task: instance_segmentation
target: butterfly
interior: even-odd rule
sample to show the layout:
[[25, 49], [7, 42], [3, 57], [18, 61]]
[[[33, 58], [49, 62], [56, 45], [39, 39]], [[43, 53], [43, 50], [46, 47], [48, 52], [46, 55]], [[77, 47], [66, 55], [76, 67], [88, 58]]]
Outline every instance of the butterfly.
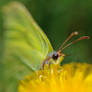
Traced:
[[25, 7], [21, 4], [17, 2], [14, 2], [9, 4], [3, 8], [4, 18], [5, 22], [4, 23], [6, 29], [6, 33], [7, 47], [8, 52], [12, 52], [8, 54], [17, 57], [19, 61], [23, 62], [25, 64], [33, 70], [36, 71], [44, 68], [45, 64], [49, 64], [53, 63], [56, 64], [60, 64], [61, 62], [64, 58], [65, 54], [62, 53], [62, 52], [64, 49], [72, 44], [73, 44], [80, 40], [86, 39], [90, 38], [88, 36], [84, 36], [77, 39], [71, 42], [65, 46], [64, 46], [66, 42], [70, 40], [73, 36], [78, 35], [78, 32], [75, 32], [71, 33], [57, 51], [54, 51], [54, 50], [49, 40], [46, 35], [42, 30], [36, 23]]

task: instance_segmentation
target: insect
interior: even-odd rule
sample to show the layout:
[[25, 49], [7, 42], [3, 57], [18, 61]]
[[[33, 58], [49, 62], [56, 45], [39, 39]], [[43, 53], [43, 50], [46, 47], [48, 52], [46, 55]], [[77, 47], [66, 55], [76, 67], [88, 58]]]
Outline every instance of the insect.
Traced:
[[70, 35], [64, 42], [60, 47], [58, 50], [59, 51], [54, 51], [52, 46], [50, 42], [45, 34], [36, 23], [33, 19], [32, 17], [23, 5], [17, 2], [14, 2], [7, 5], [3, 8], [4, 20], [4, 25], [7, 31], [6, 37], [8, 45], [7, 48], [8, 49], [10, 53], [9, 54], [11, 57], [16, 56], [15, 61], [19, 61], [22, 62], [33, 70], [36, 71], [39, 69], [43, 69], [45, 65], [45, 64], [56, 63], [54, 64], [59, 64], [63, 59], [65, 55], [62, 52], [65, 48], [79, 41], [80, 40], [86, 39], [90, 38], [88, 36], [84, 36], [79, 38], [76, 40], [71, 42], [65, 46], [64, 46], [66, 42], [70, 40], [73, 36], [78, 35], [78, 32], [74, 32], [70, 34]]

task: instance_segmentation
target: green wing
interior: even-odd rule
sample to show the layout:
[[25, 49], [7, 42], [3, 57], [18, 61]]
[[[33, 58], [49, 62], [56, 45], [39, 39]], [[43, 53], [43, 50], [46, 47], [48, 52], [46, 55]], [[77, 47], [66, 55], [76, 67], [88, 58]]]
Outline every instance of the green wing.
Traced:
[[10, 59], [14, 57], [17, 57], [14, 61], [18, 60], [24, 63], [28, 66], [34, 70], [38, 70], [39, 67], [41, 63], [46, 57], [49, 52], [53, 51], [53, 49], [47, 37], [35, 22], [32, 17], [29, 13], [24, 6], [19, 3], [15, 2], [9, 4], [3, 8], [4, 18], [4, 26], [6, 30], [5, 34], [6, 40], [5, 38], [6, 42], [6, 54], [7, 52], [6, 58]]

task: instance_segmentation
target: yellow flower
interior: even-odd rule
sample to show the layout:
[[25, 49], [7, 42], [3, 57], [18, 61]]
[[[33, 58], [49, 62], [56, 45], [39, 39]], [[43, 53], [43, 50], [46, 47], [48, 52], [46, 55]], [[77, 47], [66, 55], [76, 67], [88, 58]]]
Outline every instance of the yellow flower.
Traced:
[[19, 92], [92, 92], [92, 65], [88, 64], [70, 63], [72, 64], [66, 64], [62, 66], [54, 65], [54, 64], [49, 67], [47, 64], [44, 69], [45, 70], [40, 70], [34, 74], [30, 76], [27, 76], [25, 80], [21, 80], [20, 84], [19, 85], [19, 89], [18, 87]]

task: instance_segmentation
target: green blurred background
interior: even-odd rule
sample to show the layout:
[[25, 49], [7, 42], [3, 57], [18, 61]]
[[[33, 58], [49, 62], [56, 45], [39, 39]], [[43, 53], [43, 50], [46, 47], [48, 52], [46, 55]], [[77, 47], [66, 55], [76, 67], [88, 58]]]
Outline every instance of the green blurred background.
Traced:
[[[0, 0], [0, 77], [1, 85], [0, 83], [1, 92], [9, 92], [13, 92], [11, 88], [15, 89], [16, 89], [15, 86], [10, 86], [10, 89], [8, 86], [8, 90], [4, 88], [6, 88], [8, 84], [8, 81], [6, 84], [7, 78], [5, 75], [4, 71], [6, 71], [4, 67], [5, 67], [3, 63], [3, 55], [5, 47], [4, 46], [4, 34], [5, 32], [3, 27], [3, 23], [1, 9], [3, 6], [12, 1], [18, 1], [24, 4], [32, 15], [36, 21], [44, 31], [47, 35], [53, 46], [56, 51], [59, 47], [64, 41], [70, 33], [74, 31], [78, 31], [79, 32], [79, 36], [78, 37], [86, 35], [90, 36], [90, 40], [84, 40], [77, 43], [69, 47], [63, 51], [66, 54], [68, 54], [64, 60], [63, 63], [68, 63], [72, 61], [77, 62], [83, 62], [92, 63], [92, 43], [92, 0]], [[12, 81], [16, 81], [13, 79], [9, 80]], [[10, 90], [11, 89], [11, 91]]]

